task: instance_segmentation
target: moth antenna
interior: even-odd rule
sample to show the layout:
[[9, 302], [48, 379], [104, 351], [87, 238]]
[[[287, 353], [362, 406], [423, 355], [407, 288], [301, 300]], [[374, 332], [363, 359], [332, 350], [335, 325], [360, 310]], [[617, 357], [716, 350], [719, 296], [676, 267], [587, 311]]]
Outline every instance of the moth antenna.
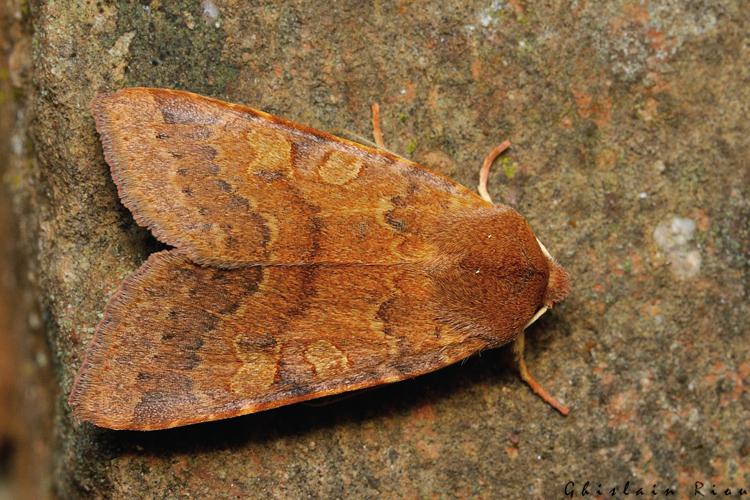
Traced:
[[527, 383], [534, 393], [535, 393], [564, 416], [569, 415], [569, 408], [560, 403], [543, 388], [529, 372], [525, 362], [524, 352], [525, 344], [525, 332], [522, 331], [513, 344], [513, 352], [519, 368], [519, 372], [522, 380]]
[[480, 179], [477, 188], [480, 195], [484, 200], [490, 203], [493, 203], [488, 191], [487, 188], [489, 173], [491, 166], [497, 157], [510, 147], [510, 141], [505, 140], [491, 151], [484, 159], [480, 172]]
[[377, 145], [382, 149], [386, 149], [383, 135], [381, 127], [380, 116], [380, 108], [378, 102], [373, 102], [371, 105], [372, 116], [372, 120], [373, 136]]
[[375, 149], [384, 149], [372, 141], [362, 136], [357, 133], [345, 128], [335, 128], [330, 131], [333, 135], [361, 144], [368, 146]]

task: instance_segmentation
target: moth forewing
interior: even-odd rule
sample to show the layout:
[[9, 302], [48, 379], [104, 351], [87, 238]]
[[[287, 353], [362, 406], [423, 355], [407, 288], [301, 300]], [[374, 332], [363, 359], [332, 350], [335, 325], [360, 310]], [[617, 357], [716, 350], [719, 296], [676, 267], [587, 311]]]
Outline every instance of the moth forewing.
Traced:
[[[413, 377], [464, 359], [480, 350], [510, 342], [547, 308], [551, 258], [521, 216], [509, 207], [493, 206], [466, 188], [413, 162], [245, 107], [181, 91], [145, 88], [131, 88], [95, 97], [92, 108], [105, 155], [121, 198], [137, 221], [174, 249], [153, 254], [114, 294], [95, 333], [68, 399], [77, 416], [106, 428], [152, 430], [226, 418]], [[496, 238], [483, 240], [478, 231], [490, 231]]]

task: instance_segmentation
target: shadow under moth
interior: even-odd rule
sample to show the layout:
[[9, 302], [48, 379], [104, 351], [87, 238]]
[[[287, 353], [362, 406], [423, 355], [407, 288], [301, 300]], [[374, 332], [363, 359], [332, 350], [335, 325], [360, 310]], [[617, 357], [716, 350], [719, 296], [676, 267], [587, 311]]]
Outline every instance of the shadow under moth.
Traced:
[[[96, 124], [119, 196], [136, 221], [173, 249], [155, 253], [119, 287], [107, 305], [68, 398], [77, 417], [111, 429], [155, 430], [221, 419], [411, 378], [450, 365], [480, 351], [513, 342], [522, 377], [550, 404], [567, 413], [530, 375], [523, 360], [523, 329], [568, 293], [568, 277], [535, 236], [526, 220], [510, 207], [492, 204], [468, 189], [417, 164], [381, 149], [352, 142], [246, 107], [180, 91], [146, 88], [130, 88], [98, 96], [91, 102]], [[485, 162], [482, 184], [486, 181], [490, 160]]]

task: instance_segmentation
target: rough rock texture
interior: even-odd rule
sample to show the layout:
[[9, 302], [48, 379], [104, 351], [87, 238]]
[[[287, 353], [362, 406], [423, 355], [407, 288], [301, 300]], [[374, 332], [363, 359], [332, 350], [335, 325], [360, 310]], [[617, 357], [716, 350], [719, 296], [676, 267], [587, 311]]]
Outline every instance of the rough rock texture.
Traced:
[[39, 278], [25, 263], [24, 254], [31, 254], [29, 243], [34, 236], [27, 231], [20, 235], [17, 221], [23, 221], [26, 231], [30, 228], [29, 221], [34, 219], [35, 204], [31, 201], [28, 180], [22, 179], [31, 163], [30, 150], [25, 139], [27, 116], [23, 109], [24, 82], [29, 75], [30, 40], [26, 33], [18, 2], [7, 0], [0, 3], [0, 499], [46, 498], [51, 490], [50, 462], [54, 445], [52, 416], [56, 393], [60, 393], [59, 384], [52, 373], [51, 358], [45, 336], [44, 322], [51, 319], [38, 311], [40, 290], [33, 285]]
[[[721, 488], [750, 488], [748, 283], [750, 279], [750, 132], [747, 122], [750, 104], [750, 12], [742, 1], [508, 1], [243, 2], [239, 1], [155, 2], [31, 2], [24, 14], [30, 32], [33, 69], [22, 86], [32, 160], [14, 163], [14, 200], [43, 304], [59, 395], [55, 405], [54, 493], [61, 496], [325, 496], [429, 495], [521, 498], [562, 497], [571, 480], [577, 496], [589, 480], [589, 491], [644, 487], [690, 494], [697, 480]], [[110, 293], [158, 245], [118, 202], [87, 105], [96, 91], [134, 85], [182, 88], [255, 107], [325, 130], [347, 129], [369, 138], [369, 102], [380, 101], [388, 147], [473, 187], [483, 154], [504, 138], [514, 147], [492, 172], [490, 193], [525, 214], [546, 246], [572, 272], [572, 296], [530, 330], [527, 349], [530, 368], [549, 390], [573, 407], [570, 418], [560, 417], [519, 382], [507, 349], [488, 353], [439, 372], [320, 408], [300, 405], [232, 420], [155, 433], [112, 432], [72, 420], [64, 398]]]

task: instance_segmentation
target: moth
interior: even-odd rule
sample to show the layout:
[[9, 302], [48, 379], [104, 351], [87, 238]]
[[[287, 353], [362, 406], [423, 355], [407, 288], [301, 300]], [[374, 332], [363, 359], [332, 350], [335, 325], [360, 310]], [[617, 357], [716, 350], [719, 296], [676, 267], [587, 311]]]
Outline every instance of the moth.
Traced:
[[[537, 239], [526, 220], [512, 208], [494, 204], [453, 181], [385, 150], [340, 138], [246, 107], [182, 91], [148, 88], [129, 88], [97, 96], [92, 103], [93, 116], [119, 197], [137, 221], [172, 249], [155, 253], [115, 291], [94, 334], [68, 399], [76, 417], [112, 429], [155, 430], [226, 418], [415, 377], [513, 341], [522, 376], [546, 401], [567, 413], [530, 375], [523, 360], [523, 329], [568, 294], [568, 276]], [[485, 185], [490, 158], [482, 171]]]

